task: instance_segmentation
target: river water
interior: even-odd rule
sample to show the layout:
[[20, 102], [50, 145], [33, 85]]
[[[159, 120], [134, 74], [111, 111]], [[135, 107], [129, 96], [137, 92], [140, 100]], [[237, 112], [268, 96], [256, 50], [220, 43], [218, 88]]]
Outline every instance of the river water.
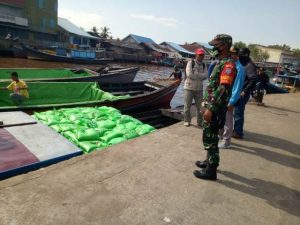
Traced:
[[[99, 65], [86, 65], [66, 63], [56, 62], [50, 62], [35, 60], [24, 59], [18, 58], [4, 58], [0, 57], [0, 68], [78, 68], [83, 67], [88, 68], [94, 70], [100, 67]], [[171, 67], [167, 67], [148, 64], [121, 63], [112, 63], [113, 66], [119, 66], [117, 65], [128, 67], [132, 66], [136, 66], [141, 67], [137, 74], [135, 80], [136, 81], [150, 80], [150, 82], [154, 78], [167, 78], [171, 74], [173, 69]], [[183, 81], [177, 90], [177, 91], [174, 97], [171, 102], [171, 107], [173, 108], [180, 105], [183, 105]]]

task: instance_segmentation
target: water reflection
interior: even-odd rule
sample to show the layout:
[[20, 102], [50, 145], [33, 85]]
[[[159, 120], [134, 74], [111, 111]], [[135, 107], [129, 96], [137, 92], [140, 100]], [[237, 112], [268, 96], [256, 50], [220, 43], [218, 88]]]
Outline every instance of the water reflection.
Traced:
[[[76, 68], [83, 67], [88, 68], [94, 70], [101, 67], [101, 65], [85, 65], [68, 63], [56, 62], [49, 62], [36, 60], [32, 60], [17, 58], [0, 58], [0, 68]], [[118, 65], [123, 66], [139, 66], [140, 69], [134, 81], [151, 80], [155, 77], [166, 78], [170, 75], [172, 71], [172, 67], [165, 67], [153, 65], [145, 64], [120, 63], [119, 63], [113, 63], [113, 65], [118, 66]], [[183, 83], [181, 83], [174, 97], [171, 102], [171, 107], [175, 107], [183, 104]]]

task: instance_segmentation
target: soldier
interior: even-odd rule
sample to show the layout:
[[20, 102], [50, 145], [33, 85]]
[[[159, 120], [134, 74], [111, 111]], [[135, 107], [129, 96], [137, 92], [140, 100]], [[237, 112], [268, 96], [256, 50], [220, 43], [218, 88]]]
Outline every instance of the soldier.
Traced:
[[230, 56], [230, 48], [232, 44], [232, 37], [225, 34], [218, 34], [213, 40], [208, 43], [213, 46], [219, 61], [214, 68], [211, 74], [208, 86], [205, 92], [203, 106], [204, 106], [203, 119], [203, 141], [204, 149], [207, 150], [207, 159], [203, 161], [196, 161], [195, 165], [203, 169], [202, 171], [196, 170], [194, 172], [194, 176], [201, 179], [217, 180], [217, 167], [219, 166], [219, 162], [218, 133], [219, 129], [224, 127], [227, 106], [231, 93], [231, 87], [234, 81], [236, 73], [235, 65]]

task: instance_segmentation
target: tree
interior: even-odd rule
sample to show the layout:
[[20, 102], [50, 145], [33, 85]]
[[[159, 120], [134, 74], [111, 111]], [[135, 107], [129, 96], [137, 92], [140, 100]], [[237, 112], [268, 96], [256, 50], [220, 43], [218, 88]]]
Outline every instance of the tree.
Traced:
[[300, 49], [298, 48], [296, 49], [294, 49], [292, 50], [294, 55], [298, 57], [300, 57]]
[[233, 46], [240, 49], [242, 48], [246, 48], [247, 46], [244, 42], [240, 41], [239, 42], [235, 42]]
[[101, 28], [101, 30], [100, 37], [105, 39], [109, 38], [111, 32], [110, 32], [108, 27], [105, 26]]
[[93, 36], [97, 37], [101, 37], [100, 36], [98, 29], [94, 26], [95, 27], [92, 27], [91, 31], [86, 32]]
[[253, 60], [253, 61], [260, 62], [264, 62], [270, 57], [267, 51], [262, 50], [256, 47], [254, 46], [256, 45], [249, 45], [248, 47], [251, 53], [250, 54], [250, 55]]
[[268, 47], [282, 50], [290, 51], [291, 49], [291, 47], [290, 46], [285, 44], [281, 45], [276, 44], [274, 45], [269, 45]]

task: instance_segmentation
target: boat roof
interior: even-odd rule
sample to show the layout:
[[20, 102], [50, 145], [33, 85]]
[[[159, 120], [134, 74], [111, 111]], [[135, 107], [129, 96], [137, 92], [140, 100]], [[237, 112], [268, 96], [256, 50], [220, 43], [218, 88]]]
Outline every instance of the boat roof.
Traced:
[[93, 39], [100, 39], [89, 34], [82, 29], [71, 22], [67, 19], [59, 17], [58, 18], [58, 25], [62, 28], [70, 33], [75, 34], [79, 36], [81, 36]]

